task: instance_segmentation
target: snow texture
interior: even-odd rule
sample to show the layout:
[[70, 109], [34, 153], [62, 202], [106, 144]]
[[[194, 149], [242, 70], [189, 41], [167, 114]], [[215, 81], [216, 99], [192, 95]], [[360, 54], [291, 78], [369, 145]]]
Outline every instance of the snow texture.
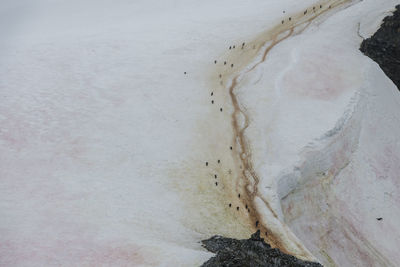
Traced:
[[[399, 92], [374, 62], [359, 52], [358, 23], [360, 35], [368, 37], [379, 27], [379, 22], [395, 4], [394, 0], [377, 1], [369, 0], [336, 7], [312, 21], [310, 25], [273, 47], [266, 60], [241, 78], [235, 91], [239, 102], [250, 119], [245, 134], [254, 170], [260, 179], [256, 189], [249, 184], [244, 184], [258, 194], [253, 203], [246, 203], [237, 152], [241, 149], [234, 139], [231, 115], [234, 110], [227, 90], [232, 73], [242, 73], [261, 56], [249, 44], [275, 25], [287, 25], [289, 17], [313, 6], [313, 0], [228, 0], [215, 1], [175, 0], [99, 0], [51, 0], [21, 1], [3, 0], [0, 7], [0, 126], [0, 266], [199, 266], [213, 255], [202, 248], [198, 242], [217, 234], [229, 237], [247, 238], [255, 229], [252, 206], [261, 216], [259, 225], [271, 227], [289, 253], [310, 260], [317, 258], [322, 264], [342, 266], [388, 266], [400, 261], [396, 248], [399, 244], [400, 156]], [[213, 82], [220, 73], [224, 75], [221, 87], [216, 88]], [[240, 57], [242, 42], [247, 56]], [[265, 209], [265, 199], [272, 209]], [[233, 70], [220, 72], [224, 67]]]

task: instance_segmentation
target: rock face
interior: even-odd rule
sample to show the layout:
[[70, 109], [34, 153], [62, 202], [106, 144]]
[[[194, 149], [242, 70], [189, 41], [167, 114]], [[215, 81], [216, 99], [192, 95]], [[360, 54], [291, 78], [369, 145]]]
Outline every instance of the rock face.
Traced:
[[259, 230], [250, 237], [252, 238], [241, 240], [227, 238], [220, 236], [215, 236], [209, 239], [202, 241], [204, 247], [211, 252], [218, 254], [206, 262], [201, 266], [206, 267], [223, 266], [240, 267], [248, 267], [269, 266], [322, 266], [321, 264], [317, 263], [303, 261], [293, 256], [282, 253], [278, 248], [271, 248], [271, 246], [265, 242], [263, 238], [260, 238], [260, 232]]
[[396, 5], [396, 10], [393, 15], [385, 18], [379, 30], [371, 37], [362, 42], [360, 49], [365, 55], [377, 62], [385, 73], [396, 85], [400, 89], [400, 19], [400, 5]]

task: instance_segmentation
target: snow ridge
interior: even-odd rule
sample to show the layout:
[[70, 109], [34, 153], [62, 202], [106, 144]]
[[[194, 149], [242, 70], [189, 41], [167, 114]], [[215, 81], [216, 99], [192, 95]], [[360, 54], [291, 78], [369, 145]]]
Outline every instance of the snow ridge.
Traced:
[[[251, 151], [249, 145], [249, 141], [246, 139], [245, 132], [249, 125], [249, 119], [244, 109], [239, 102], [235, 90], [242, 80], [245, 75], [255, 69], [266, 60], [268, 54], [274, 46], [293, 35], [302, 33], [310, 24], [314, 19], [335, 7], [340, 7], [344, 4], [349, 3], [353, 3], [356, 1], [350, 1], [342, 0], [340, 1], [320, 1], [298, 14], [291, 16], [286, 20], [282, 20], [281, 24], [262, 34], [254, 41], [245, 45], [252, 47], [257, 53], [248, 55], [249, 58], [256, 58], [248, 60], [250, 63], [239, 66], [239, 71], [228, 73], [228, 80], [220, 74], [217, 81], [221, 85], [228, 84], [229, 93], [233, 107], [232, 120], [232, 126], [236, 143], [234, 149], [237, 153], [241, 167], [242, 184], [242, 188], [246, 193], [242, 200], [249, 204], [249, 208], [256, 211], [256, 214], [248, 212], [251, 219], [266, 236], [268, 241], [285, 252], [307, 260], [315, 260], [315, 257], [309, 252], [295, 235], [290, 230], [286, 225], [279, 220], [279, 212], [272, 208], [267, 198], [258, 192], [258, 186], [260, 179], [254, 170], [251, 158]], [[247, 60], [241, 60], [243, 63]], [[267, 207], [267, 210], [261, 207]]]

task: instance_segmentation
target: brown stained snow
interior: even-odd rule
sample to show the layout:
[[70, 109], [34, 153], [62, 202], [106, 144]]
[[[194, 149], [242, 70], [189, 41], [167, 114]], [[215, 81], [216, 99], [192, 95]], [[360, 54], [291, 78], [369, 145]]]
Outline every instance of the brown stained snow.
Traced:
[[[210, 59], [211, 75], [204, 99], [204, 105], [209, 107], [204, 116], [196, 122], [193, 132], [198, 133], [187, 148], [190, 154], [185, 162], [175, 162], [171, 159], [172, 167], [169, 174], [171, 178], [171, 187], [180, 194], [184, 207], [183, 215], [181, 223], [191, 229], [202, 234], [204, 238], [218, 234], [229, 237], [244, 239], [259, 229], [269, 243], [285, 252], [306, 260], [314, 260], [314, 257], [295, 240], [287, 240], [288, 233], [274, 232], [258, 212], [254, 198], [261, 199], [263, 204], [273, 216], [277, 216], [274, 210], [258, 190], [259, 176], [254, 170], [249, 142], [246, 138], [245, 131], [249, 124], [249, 117], [237, 96], [236, 91], [240, 85], [240, 77], [253, 70], [260, 64], [268, 59], [268, 53], [278, 44], [289, 37], [300, 33], [316, 18], [327, 11], [329, 5], [336, 7], [350, 0], [339, 1], [318, 1], [314, 6], [324, 6], [303, 16], [304, 10], [300, 10], [298, 14], [288, 14], [285, 18], [279, 19], [275, 26], [257, 36], [252, 40], [240, 40], [234, 43], [241, 49], [228, 49], [230, 44], [225, 48], [226, 54], [220, 57]], [[285, 24], [280, 24], [283, 19]], [[213, 99], [215, 104], [210, 104]]]
[[[242, 45], [243, 49], [236, 52], [229, 51], [225, 58], [224, 65], [217, 66], [216, 73], [222, 73], [224, 78], [220, 75], [213, 84], [231, 84], [227, 89], [223, 86], [219, 86], [220, 90], [224, 90], [228, 89], [229, 96], [232, 107], [231, 119], [233, 134], [233, 140], [237, 141], [232, 145], [235, 156], [236, 164], [240, 166], [235, 188], [237, 193], [242, 194], [240, 200], [247, 211], [252, 211], [247, 214], [250, 224], [261, 230], [265, 235], [266, 240], [274, 246], [285, 252], [304, 259], [311, 259], [314, 257], [296, 240], [283, 240], [289, 234], [275, 233], [270, 231], [267, 222], [266, 224], [261, 220], [262, 214], [258, 214], [257, 210], [254, 204], [255, 197], [260, 197], [276, 219], [277, 215], [266, 199], [258, 192], [259, 177], [253, 167], [251, 155], [251, 149], [245, 135], [245, 131], [249, 125], [249, 118], [245, 110], [240, 104], [235, 91], [239, 85], [242, 77], [253, 70], [260, 64], [266, 61], [269, 52], [278, 44], [293, 35], [298, 34], [308, 27], [313, 20], [326, 12], [331, 8], [338, 6], [351, 1], [345, 0], [339, 1], [320, 1], [303, 12], [290, 16], [290, 19], [283, 19], [280, 24], [261, 34], [254, 41], [246, 42], [246, 46]], [[227, 60], [236, 66], [236, 71], [233, 71], [225, 66]], [[261, 59], [255, 60], [260, 53], [262, 53]], [[287, 246], [288, 243], [295, 247], [295, 250]], [[329, 3], [329, 8], [323, 8], [323, 6], [328, 6]], [[307, 10], [313, 10], [307, 14]]]

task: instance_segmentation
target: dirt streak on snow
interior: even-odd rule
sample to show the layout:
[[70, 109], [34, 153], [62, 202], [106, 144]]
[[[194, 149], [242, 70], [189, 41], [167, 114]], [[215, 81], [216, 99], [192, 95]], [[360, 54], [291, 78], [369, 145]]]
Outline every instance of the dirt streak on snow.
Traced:
[[[306, 260], [317, 260], [305, 247], [302, 243], [291, 231], [284, 223], [279, 220], [276, 212], [271, 206], [266, 198], [258, 192], [258, 185], [260, 180], [253, 167], [250, 148], [246, 139], [245, 132], [249, 125], [249, 118], [246, 113], [245, 108], [240, 105], [235, 89], [246, 74], [256, 69], [258, 65], [264, 63], [268, 54], [274, 47], [294, 34], [301, 34], [309, 25], [316, 18], [335, 8], [339, 8], [348, 3], [354, 3], [357, 1], [340, 0], [342, 1], [320, 1], [303, 11], [296, 14], [290, 15], [279, 24], [263, 33], [253, 41], [246, 44], [239, 50], [240, 54], [235, 57], [235, 55], [228, 57], [228, 62], [235, 62], [239, 61], [239, 68], [232, 72], [226, 71], [220, 69], [216, 72], [217, 76], [217, 81], [220, 85], [229, 84], [229, 94], [233, 108], [233, 112], [231, 116], [232, 126], [235, 142], [233, 148], [237, 155], [236, 162], [240, 170], [238, 180], [244, 180], [241, 182], [237, 182], [237, 193], [242, 192], [241, 201], [248, 207], [249, 213], [249, 218], [254, 226], [262, 232], [268, 242], [286, 252]], [[261, 51], [262, 57], [258, 59], [254, 59], [258, 57]], [[223, 78], [219, 75], [223, 72]]]

